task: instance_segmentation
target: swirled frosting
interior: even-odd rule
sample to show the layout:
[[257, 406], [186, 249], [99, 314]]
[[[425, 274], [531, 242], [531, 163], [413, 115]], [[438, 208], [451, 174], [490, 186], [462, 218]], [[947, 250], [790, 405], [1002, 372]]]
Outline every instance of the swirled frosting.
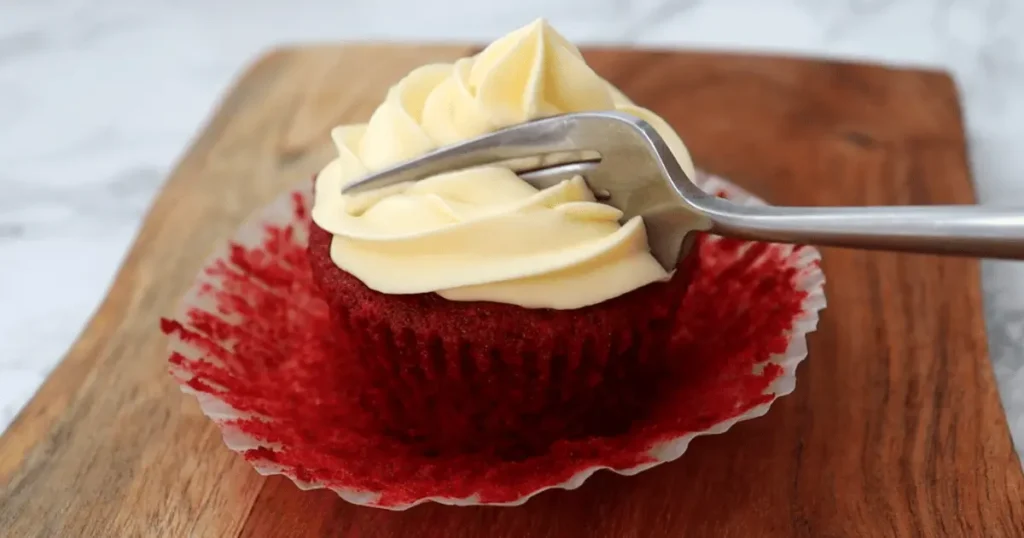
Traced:
[[503, 302], [530, 308], [574, 309], [601, 302], [670, 276], [650, 254], [643, 223], [639, 216], [621, 224], [622, 212], [596, 200], [581, 177], [540, 191], [505, 168], [494, 166], [472, 168], [354, 196], [342, 195], [343, 186], [369, 173], [420, 155], [435, 148], [529, 120], [563, 113], [617, 109], [647, 120], [665, 138], [686, 173], [693, 175], [693, 166], [684, 144], [662, 118], [634, 104], [587, 65], [578, 50], [541, 19], [496, 41], [478, 55], [447, 64], [433, 64], [416, 69], [391, 88], [367, 124], [337, 126], [331, 133], [339, 154], [317, 177], [312, 216], [317, 225], [333, 234], [330, 255], [335, 264], [378, 292], [390, 294], [437, 293], [450, 300]]

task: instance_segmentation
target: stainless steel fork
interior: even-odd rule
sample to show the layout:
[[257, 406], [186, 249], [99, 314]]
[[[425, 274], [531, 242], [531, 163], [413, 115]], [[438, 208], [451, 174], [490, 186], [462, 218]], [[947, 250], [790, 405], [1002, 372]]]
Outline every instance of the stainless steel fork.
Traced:
[[741, 206], [701, 191], [683, 171], [663, 139], [647, 122], [620, 112], [588, 112], [557, 116], [525, 123], [440, 149], [359, 180], [343, 189], [347, 195], [405, 182], [416, 181], [447, 171], [490, 164], [508, 166], [525, 180], [541, 189], [578, 175], [583, 177], [598, 198], [621, 210], [625, 221], [637, 215], [643, 217], [652, 254], [667, 269], [673, 269], [689, 249], [693, 231], [704, 231], [736, 238], [774, 242], [1013, 259], [1024, 259], [1024, 208], [1006, 208], [972, 205], [938, 206], [810, 207]]

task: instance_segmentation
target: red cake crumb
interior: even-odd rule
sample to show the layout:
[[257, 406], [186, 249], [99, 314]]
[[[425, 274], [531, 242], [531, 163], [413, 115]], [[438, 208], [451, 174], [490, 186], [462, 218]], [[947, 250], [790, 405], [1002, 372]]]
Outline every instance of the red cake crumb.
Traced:
[[771, 363], [755, 374], [755, 366], [766, 364], [772, 354], [782, 352], [806, 294], [795, 288], [796, 270], [787, 263], [788, 252], [770, 245], [702, 238], [696, 270], [666, 355], [687, 359], [669, 362], [675, 366], [664, 374], [658, 399], [617, 435], [592, 435], [557, 441], [528, 458], [507, 457], [484, 451], [458, 454], [435, 454], [374, 428], [376, 409], [366, 407], [352, 383], [355, 375], [352, 362], [337, 359], [352, 351], [334, 337], [328, 307], [313, 280], [304, 237], [309, 225], [306, 195], [294, 194], [295, 222], [290, 226], [267, 226], [263, 244], [256, 249], [233, 245], [228, 257], [211, 263], [204, 278], [216, 284], [206, 289], [216, 300], [216, 314], [193, 308], [182, 319], [161, 321], [161, 330], [204, 351], [208, 359], [193, 360], [176, 353], [171, 356], [172, 370], [189, 374], [188, 387], [214, 395], [250, 418], [225, 422], [260, 441], [265, 447], [244, 452], [250, 462], [274, 463], [292, 478], [336, 488], [380, 492], [379, 506], [400, 506], [428, 496], [460, 498], [476, 494], [482, 503], [509, 502], [528, 492], [565, 481], [579, 471], [597, 465], [623, 470], [650, 461], [649, 446], [730, 419], [773, 398], [764, 392], [782, 370]]

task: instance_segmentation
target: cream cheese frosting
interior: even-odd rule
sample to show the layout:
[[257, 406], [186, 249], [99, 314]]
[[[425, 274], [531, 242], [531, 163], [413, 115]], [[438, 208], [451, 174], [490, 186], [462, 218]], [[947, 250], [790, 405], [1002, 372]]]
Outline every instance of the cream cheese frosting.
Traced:
[[684, 171], [692, 177], [694, 169], [686, 147], [665, 121], [650, 111], [637, 106], [586, 65], [579, 51], [541, 19], [494, 42], [478, 55], [447, 64], [433, 64], [416, 69], [391, 88], [367, 124], [337, 126], [331, 133], [339, 154], [317, 176], [312, 217], [316, 224], [333, 235], [330, 256], [336, 265], [376, 291], [388, 294], [436, 293], [449, 300], [502, 302], [529, 308], [575, 309], [595, 304], [671, 277], [650, 254], [643, 222], [638, 216], [620, 224], [623, 215], [618, 209], [598, 202], [581, 177], [539, 191], [506, 168], [491, 166], [466, 169], [358, 195], [342, 195], [342, 188], [368, 173], [416, 157], [435, 148], [537, 118], [580, 111], [619, 110], [646, 120], [665, 138]]

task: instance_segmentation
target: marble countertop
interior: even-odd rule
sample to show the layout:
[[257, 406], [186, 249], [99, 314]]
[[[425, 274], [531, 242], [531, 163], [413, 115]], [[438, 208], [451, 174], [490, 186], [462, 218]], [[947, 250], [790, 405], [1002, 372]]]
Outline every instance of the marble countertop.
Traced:
[[[66, 351], [101, 300], [147, 208], [169, 170], [237, 73], [261, 51], [281, 43], [369, 39], [488, 41], [541, 15], [576, 43], [614, 43], [790, 53], [941, 67], [954, 73], [965, 103], [973, 174], [982, 203], [1024, 205], [1024, 151], [1019, 151], [1024, 125], [1024, 3], [1017, 0], [547, 0], [466, 3], [459, 0], [377, 0], [373, 2], [242, 0], [38, 0], [31, 2], [0, 0], [0, 323], [0, 430], [5, 428]], [[991, 355], [1017, 446], [1024, 446], [1024, 265], [1001, 262], [984, 264], [984, 284]]]

